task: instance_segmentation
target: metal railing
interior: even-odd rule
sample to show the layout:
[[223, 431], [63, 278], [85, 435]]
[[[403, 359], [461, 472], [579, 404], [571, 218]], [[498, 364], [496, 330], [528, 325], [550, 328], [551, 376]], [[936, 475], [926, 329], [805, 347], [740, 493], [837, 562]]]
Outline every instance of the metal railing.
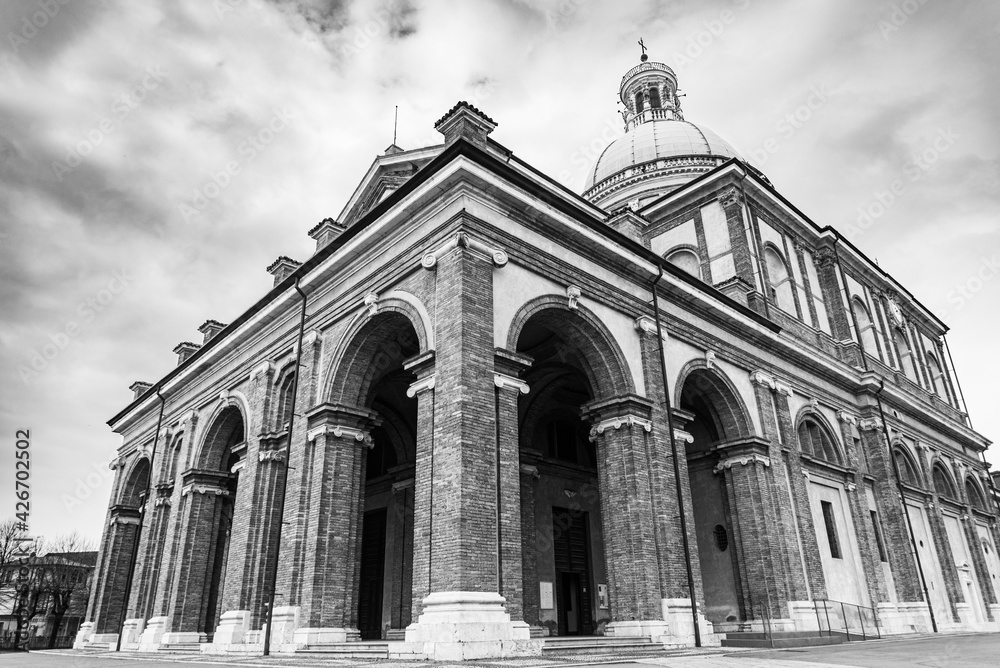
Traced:
[[771, 648], [774, 649], [774, 638], [770, 612], [767, 605], [760, 605], [758, 606], [753, 606], [753, 611], [754, 617], [763, 621], [763, 633]]
[[844, 602], [825, 599], [819, 599], [814, 601], [818, 627], [821, 637], [824, 632], [831, 636], [835, 633], [844, 633], [848, 642], [852, 641], [852, 634], [854, 640], [866, 640], [870, 638], [882, 639], [877, 616], [874, 608]]

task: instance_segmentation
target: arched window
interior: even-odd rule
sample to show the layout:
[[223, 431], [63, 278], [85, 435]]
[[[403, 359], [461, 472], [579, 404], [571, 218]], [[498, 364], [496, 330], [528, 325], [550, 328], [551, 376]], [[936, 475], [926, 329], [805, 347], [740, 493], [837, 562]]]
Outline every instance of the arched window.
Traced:
[[893, 454], [898, 470], [901, 481], [915, 487], [920, 487], [920, 477], [916, 465], [909, 454], [905, 450], [900, 447], [896, 447]]
[[855, 297], [852, 301], [852, 308], [854, 312], [863, 347], [866, 354], [877, 357], [878, 351], [873, 321], [867, 308], [859, 298]]
[[935, 464], [933, 469], [932, 476], [934, 489], [940, 495], [952, 499], [957, 499], [957, 492], [950, 476], [945, 470], [943, 466], [939, 464]]
[[169, 466], [165, 480], [168, 481], [173, 481], [177, 474], [182, 447], [183, 437], [182, 435], [178, 435], [174, 440], [173, 445], [169, 453]]
[[772, 301], [782, 310], [795, 316], [796, 312], [793, 290], [793, 283], [786, 262], [780, 253], [772, 247], [766, 247], [764, 253], [765, 263], [767, 271]]
[[282, 380], [279, 388], [277, 410], [276, 414], [277, 418], [275, 427], [277, 431], [283, 431], [289, 428], [292, 417], [292, 396], [295, 376], [294, 373], [288, 373]]
[[927, 352], [927, 359], [928, 373], [930, 377], [931, 387], [932, 391], [939, 396], [944, 396], [943, 389], [944, 383], [942, 370], [936, 358], [933, 353]]
[[987, 511], [987, 507], [985, 498], [980, 490], [979, 486], [971, 477], [967, 477], [965, 484], [966, 494], [970, 504], [973, 508], [984, 511]]
[[811, 417], [805, 417], [798, 428], [798, 436], [801, 449], [804, 453], [816, 458], [837, 464], [842, 464], [842, 458], [835, 442], [825, 427]]
[[666, 258], [667, 261], [693, 276], [701, 279], [701, 268], [699, 258], [693, 251], [686, 249], [679, 249], [669, 254]]
[[636, 113], [641, 113], [644, 109], [644, 97], [642, 91], [637, 91], [635, 94], [635, 109]]
[[661, 108], [661, 102], [659, 89], [655, 87], [649, 87], [649, 96], [650, 108], [655, 109]]
[[915, 361], [905, 336], [899, 328], [893, 329], [893, 337], [899, 356], [901, 369], [908, 378], [916, 382], [917, 378], [915, 365]]

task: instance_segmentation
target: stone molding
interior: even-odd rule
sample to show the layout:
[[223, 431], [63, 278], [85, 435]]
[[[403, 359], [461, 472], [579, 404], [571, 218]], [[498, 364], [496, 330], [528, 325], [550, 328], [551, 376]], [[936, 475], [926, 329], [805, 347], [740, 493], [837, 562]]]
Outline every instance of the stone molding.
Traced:
[[182, 497], [194, 493], [203, 494], [207, 494], [211, 493], [217, 496], [222, 496], [226, 497], [230, 496], [229, 491], [221, 488], [208, 485], [189, 484], [182, 489], [181, 494]]
[[164, 506], [168, 507], [172, 506], [171, 498], [167, 497], [160, 497], [162, 498], [157, 498], [153, 500], [154, 507]]
[[256, 377], [263, 374], [269, 374], [274, 372], [276, 368], [275, 362], [271, 360], [265, 360], [256, 366], [251, 373], [251, 377]]
[[509, 259], [507, 254], [503, 249], [493, 248], [480, 241], [471, 238], [464, 232], [460, 232], [435, 250], [424, 253], [421, 259], [421, 266], [427, 269], [433, 269], [441, 258], [451, 251], [458, 247], [467, 248], [483, 254], [490, 258], [497, 268], [505, 266]]
[[879, 432], [883, 431], [883, 426], [880, 421], [870, 418], [859, 420], [858, 426], [861, 431], [875, 431]]
[[652, 423], [650, 420], [633, 415], [624, 415], [603, 420], [596, 424], [590, 431], [590, 440], [594, 441], [598, 435], [602, 434], [610, 428], [617, 430], [624, 426], [629, 428], [638, 427], [647, 432], [652, 432]]
[[582, 293], [580, 287], [573, 285], [566, 286], [566, 294], [568, 302], [567, 305], [570, 310], [577, 310]]
[[127, 458], [123, 456], [119, 456], [121, 457], [116, 457], [111, 460], [108, 465], [109, 469], [113, 471], [119, 468], [123, 468], [127, 462]]
[[280, 462], [284, 460], [286, 452], [283, 448], [279, 450], [266, 450], [258, 452], [258, 462]]
[[352, 439], [370, 448], [374, 445], [370, 433], [364, 430], [349, 426], [324, 424], [308, 430], [307, 435], [307, 441], [312, 442], [321, 435], [332, 434], [338, 438]]
[[858, 418], [844, 411], [838, 411], [837, 416], [838, 420], [843, 423], [856, 426], [858, 425]]
[[408, 489], [415, 487], [415, 478], [409, 478], [404, 480], [393, 482], [391, 488], [391, 493], [395, 495]]
[[433, 375], [419, 380], [411, 384], [408, 388], [406, 392], [407, 397], [412, 398], [422, 392], [434, 389], [436, 383], [435, 376]]
[[771, 390], [776, 390], [776, 382], [774, 377], [761, 370], [756, 370], [750, 373], [750, 380], [752, 384], [761, 386]]
[[[657, 324], [655, 319], [647, 315], [641, 315], [634, 320], [634, 328], [642, 335], [646, 335], [655, 336], [657, 332]], [[668, 335], [666, 331], [663, 331], [663, 339], [667, 339]]]
[[540, 476], [537, 466], [525, 464], [521, 464], [519, 468], [521, 474], [528, 475], [537, 480]]
[[730, 187], [720, 193], [719, 201], [723, 208], [726, 209], [735, 206], [740, 206], [743, 202], [742, 196], [739, 190], [735, 187]]
[[494, 383], [497, 388], [504, 389], [509, 388], [517, 390], [521, 394], [528, 394], [530, 389], [527, 383], [520, 379], [504, 374], [498, 373], [494, 373]]
[[379, 306], [379, 295], [374, 292], [370, 292], [364, 297], [363, 302], [364, 307], [367, 309], [369, 318], [377, 314]]
[[731, 457], [721, 461], [713, 468], [713, 473], [718, 473], [725, 469], [731, 469], [735, 464], [739, 464], [745, 466], [752, 463], [756, 464], [758, 463], [770, 468], [771, 462], [770, 457], [755, 453], [751, 454]]
[[693, 443], [694, 439], [693, 435], [685, 431], [678, 429], [674, 429], [674, 440], [677, 441], [683, 442], [688, 444]]

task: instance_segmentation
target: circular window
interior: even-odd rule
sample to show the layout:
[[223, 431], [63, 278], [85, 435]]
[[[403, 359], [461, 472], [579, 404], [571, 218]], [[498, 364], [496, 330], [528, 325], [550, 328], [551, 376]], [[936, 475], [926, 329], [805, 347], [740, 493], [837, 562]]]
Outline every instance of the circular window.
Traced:
[[726, 528], [721, 524], [714, 527], [714, 536], [716, 545], [719, 550], [723, 552], [727, 550], [728, 546], [728, 536]]

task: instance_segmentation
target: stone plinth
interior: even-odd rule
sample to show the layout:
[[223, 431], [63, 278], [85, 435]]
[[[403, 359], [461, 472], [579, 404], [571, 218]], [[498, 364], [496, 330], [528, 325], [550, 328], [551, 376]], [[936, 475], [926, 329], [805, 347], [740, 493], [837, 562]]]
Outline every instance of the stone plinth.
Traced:
[[498, 594], [489, 592], [461, 592], [435, 592], [423, 599], [423, 611], [417, 622], [407, 627], [404, 643], [390, 649], [390, 658], [423, 658], [441, 661], [456, 661], [504, 657], [540, 655], [543, 641], [530, 638], [530, 628], [525, 622], [512, 622], [504, 607], [505, 599]]
[[[240, 650], [246, 641], [246, 636], [249, 630], [250, 612], [245, 610], [226, 611], [221, 615], [219, 624], [216, 629], [212, 643], [202, 648], [203, 653], [226, 653], [236, 650]], [[240, 646], [239, 648], [232, 646]]]
[[79, 629], [74, 642], [73, 649], [84, 649], [90, 641], [95, 626], [93, 622], [83, 622]]
[[141, 637], [145, 624], [145, 620], [141, 618], [134, 618], [130, 619], [126, 619], [123, 628], [121, 644], [121, 650], [126, 651], [132, 651], [138, 649]]
[[[662, 642], [664, 646], [675, 647], [691, 647], [695, 644], [694, 631], [694, 621], [692, 617], [691, 600], [687, 598], [667, 598], [662, 600], [662, 607], [664, 619], [668, 629], [667, 634], [651, 638], [656, 642]], [[703, 647], [712, 646], [720, 646], [721, 640], [703, 614], [698, 612], [698, 623]]]
[[167, 629], [168, 622], [168, 618], [164, 616], [150, 618], [147, 622], [139, 640], [138, 652], [154, 651], [158, 648]]

